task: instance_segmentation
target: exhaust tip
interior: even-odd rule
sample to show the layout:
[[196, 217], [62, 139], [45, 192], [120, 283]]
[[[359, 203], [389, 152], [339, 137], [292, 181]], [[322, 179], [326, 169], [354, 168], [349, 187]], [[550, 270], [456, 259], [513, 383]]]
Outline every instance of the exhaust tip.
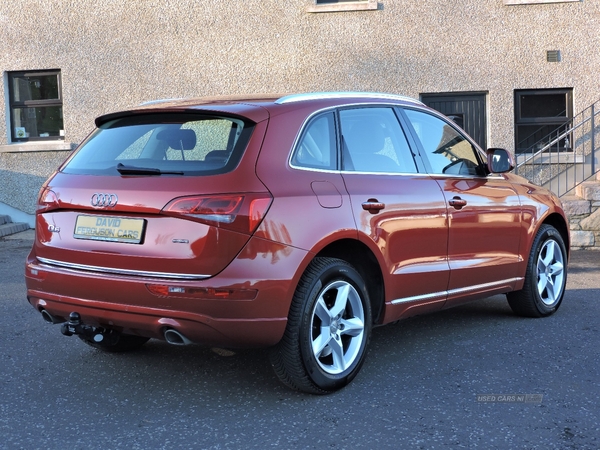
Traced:
[[43, 309], [40, 311], [43, 319], [48, 323], [55, 324], [64, 322], [54, 316], [50, 314], [47, 310]]
[[170, 344], [175, 345], [179, 345], [179, 346], [192, 344], [192, 342], [185, 336], [181, 333], [173, 329], [167, 329], [164, 333], [164, 337], [166, 341]]

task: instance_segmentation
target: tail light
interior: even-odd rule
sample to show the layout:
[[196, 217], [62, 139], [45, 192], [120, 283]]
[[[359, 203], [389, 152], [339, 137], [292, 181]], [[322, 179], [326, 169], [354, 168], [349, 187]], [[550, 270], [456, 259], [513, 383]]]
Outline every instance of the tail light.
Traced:
[[260, 224], [271, 204], [273, 198], [267, 193], [246, 193], [242, 194], [227, 194], [183, 197], [177, 198], [168, 203], [162, 210], [162, 214], [184, 218], [201, 222], [211, 225], [245, 233], [253, 233]]
[[42, 187], [39, 195], [37, 207], [37, 213], [51, 211], [59, 208], [59, 203], [58, 198], [53, 191], [46, 187]]

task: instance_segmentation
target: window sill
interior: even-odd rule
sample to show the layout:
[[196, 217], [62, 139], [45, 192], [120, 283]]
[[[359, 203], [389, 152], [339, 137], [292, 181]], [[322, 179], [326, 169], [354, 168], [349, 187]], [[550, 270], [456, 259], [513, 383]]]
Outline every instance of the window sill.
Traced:
[[366, 1], [347, 2], [339, 3], [323, 4], [315, 5], [308, 7], [306, 11], [310, 13], [340, 12], [353, 11], [378, 10], [380, 6], [376, 0], [368, 0]]
[[0, 145], [0, 153], [15, 153], [30, 152], [53, 151], [71, 151], [76, 145], [62, 141], [55, 141], [49, 142], [37, 141], [35, 142], [18, 142], [4, 145]]
[[537, 4], [556, 3], [577, 2], [581, 2], [584, 0], [504, 0], [504, 4], [507, 5], [516, 5]]

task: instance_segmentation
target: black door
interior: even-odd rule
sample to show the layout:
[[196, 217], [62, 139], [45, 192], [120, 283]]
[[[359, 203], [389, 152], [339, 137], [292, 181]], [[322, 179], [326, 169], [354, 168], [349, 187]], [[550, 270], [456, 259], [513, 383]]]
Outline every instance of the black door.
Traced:
[[485, 150], [487, 146], [486, 94], [483, 91], [473, 93], [456, 93], [434, 94], [421, 94], [421, 101], [430, 107], [444, 114], [449, 117], [469, 134], [481, 148]]

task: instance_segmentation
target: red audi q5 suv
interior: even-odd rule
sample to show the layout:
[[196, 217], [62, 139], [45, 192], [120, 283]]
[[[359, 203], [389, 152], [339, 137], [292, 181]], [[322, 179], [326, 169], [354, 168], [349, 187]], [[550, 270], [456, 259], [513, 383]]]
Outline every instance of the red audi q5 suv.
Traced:
[[286, 385], [305, 392], [328, 393], [345, 386], [357, 375], [364, 361], [372, 327], [497, 294], [506, 294], [511, 308], [519, 315], [538, 317], [555, 313], [565, 293], [569, 240], [569, 225], [557, 196], [510, 173], [514, 166], [511, 154], [502, 149], [481, 150], [454, 122], [419, 102], [402, 96], [374, 93], [311, 93], [276, 97], [211, 98], [158, 102], [96, 118], [96, 128], [41, 189], [36, 220], [36, 239], [26, 263], [27, 297], [46, 321], [59, 324], [64, 335], [76, 335], [87, 344], [108, 351], [133, 350], [153, 337], [178, 346], [193, 343], [223, 347], [269, 347], [275, 373]]

